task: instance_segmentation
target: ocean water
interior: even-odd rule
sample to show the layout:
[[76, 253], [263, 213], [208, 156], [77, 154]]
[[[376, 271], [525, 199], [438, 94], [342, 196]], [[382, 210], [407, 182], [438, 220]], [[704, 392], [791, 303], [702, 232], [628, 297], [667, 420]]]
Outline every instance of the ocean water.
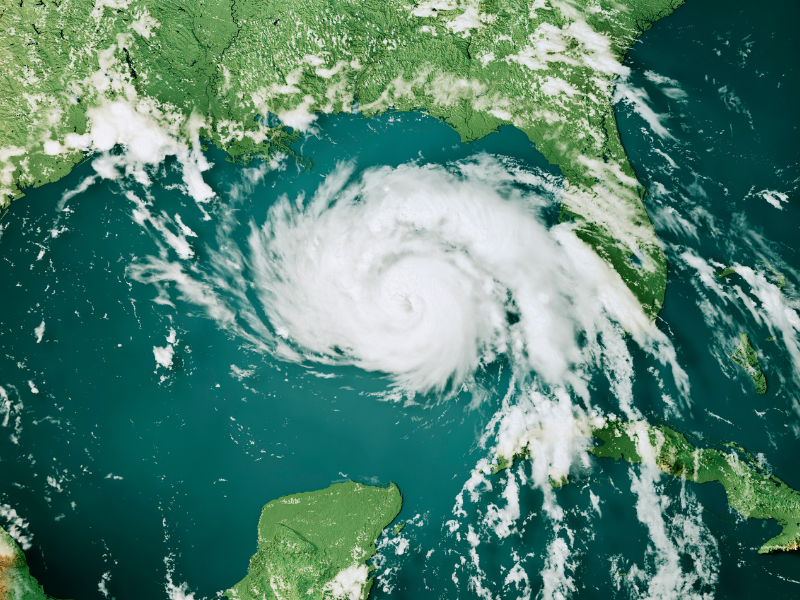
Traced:
[[[520, 132], [508, 127], [474, 144], [460, 144], [454, 131], [422, 113], [394, 114], [366, 120], [353, 116], [320, 117], [316, 133], [294, 148], [314, 163], [309, 170], [287, 157], [281, 169], [233, 166], [214, 148], [207, 153], [214, 166], [204, 175], [226, 209], [209, 219], [181, 189], [177, 164], [166, 162], [148, 189], [130, 180], [99, 180], [71, 196], [94, 171], [87, 162], [61, 181], [29, 193], [2, 222], [0, 397], [0, 521], [22, 541], [33, 574], [56, 598], [209, 598], [241, 579], [256, 548], [256, 525], [262, 504], [281, 495], [322, 488], [341, 480], [398, 483], [405, 499], [398, 521], [411, 521], [399, 537], [380, 540], [373, 598], [548, 597], [748, 597], [761, 593], [796, 596], [800, 574], [798, 554], [759, 556], [756, 549], [780, 530], [774, 522], [742, 520], [728, 508], [721, 485], [690, 485], [606, 460], [572, 470], [572, 483], [554, 492], [538, 485], [529, 460], [483, 481], [472, 472], [482, 458], [492, 458], [493, 430], [481, 441], [508, 399], [516, 403], [513, 360], [504, 356], [480, 369], [474, 382], [446, 398], [434, 393], [398, 398], [388, 376], [351, 366], [287, 361], [257, 346], [263, 338], [242, 310], [229, 321], [167, 276], [155, 285], [136, 268], [160, 260], [183, 264], [186, 277], [210, 294], [242, 293], [235, 307], [248, 306], [259, 324], [270, 321], [253, 288], [238, 289], [235, 264], [224, 270], [227, 246], [247, 246], [251, 222], [263, 224], [280, 196], [310, 198], [343, 161], [353, 161], [356, 176], [372, 167], [451, 164], [490, 154], [536, 178], [537, 218], [550, 228], [558, 215], [558, 175]], [[797, 337], [780, 316], [797, 307], [800, 161], [797, 49], [788, 2], [779, 20], [749, 3], [690, 2], [645, 34], [628, 56], [627, 96], [616, 105], [622, 139], [637, 174], [650, 192], [646, 202], [670, 261], [666, 306], [658, 322], [691, 386], [687, 393], [667, 362], [628, 339], [633, 405], [650, 422], [664, 421], [695, 436], [701, 446], [733, 441], [749, 449], [792, 487], [800, 486], [796, 460], [800, 430]], [[740, 330], [751, 334], [770, 388], [765, 396], [756, 396], [746, 375], [728, 359]], [[601, 367], [588, 365], [587, 379], [593, 408], [620, 415], [613, 378]], [[725, 282], [699, 276], [712, 262], [756, 268], [751, 284], [738, 275]], [[175, 254], [182, 222], [194, 256], [182, 261]], [[786, 286], [777, 296], [765, 261], [785, 276]], [[172, 348], [171, 368], [158, 363], [154, 349]], [[231, 216], [231, 230], [221, 231], [220, 215]], [[762, 306], [769, 299], [779, 304], [773, 313]]]

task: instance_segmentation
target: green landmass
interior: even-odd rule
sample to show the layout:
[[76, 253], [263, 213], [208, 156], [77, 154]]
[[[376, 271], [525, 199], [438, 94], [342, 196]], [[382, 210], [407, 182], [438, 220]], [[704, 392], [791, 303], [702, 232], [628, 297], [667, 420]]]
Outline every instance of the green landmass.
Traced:
[[521, 453], [517, 453], [510, 457], [499, 455], [496, 458], [496, 463], [492, 465], [492, 475], [496, 475], [502, 471], [511, 468], [516, 460], [527, 456], [527, 445]]
[[786, 280], [784, 275], [778, 271], [769, 263], [765, 261], [761, 261], [765, 264], [775, 278], [775, 284], [781, 291], [786, 285]]
[[323, 490], [281, 497], [264, 505], [258, 525], [258, 549], [251, 559], [247, 576], [224, 594], [232, 600], [319, 600], [326, 598], [366, 599], [373, 583], [368, 574], [375, 568], [365, 564], [376, 552], [375, 542], [381, 533], [398, 514], [402, 504], [401, 493], [395, 483], [386, 487], [368, 486], [353, 482], [332, 485]]
[[765, 377], [759, 366], [758, 358], [757, 354], [750, 341], [749, 336], [745, 333], [740, 333], [740, 342], [730, 358], [744, 369], [750, 377], [753, 382], [756, 393], [763, 394], [767, 391], [767, 386]]
[[575, 222], [576, 233], [616, 269], [653, 319], [663, 304], [667, 263], [643, 204], [644, 193], [622, 147], [611, 102], [625, 54], [642, 32], [682, 4], [683, 0], [591, 0], [518, 2], [510, 0], [451, 0], [406, 2], [402, 0], [88, 0], [14, 0], [0, 8], [0, 211], [29, 188], [57, 180], [94, 152], [110, 148], [115, 141], [142, 150], [127, 132], [110, 131], [122, 111], [163, 128], [171, 142], [187, 150], [198, 145], [201, 134], [238, 162], [290, 152], [289, 145], [322, 113], [358, 112], [367, 117], [390, 110], [422, 110], [453, 127], [465, 142], [479, 139], [503, 125], [517, 126], [565, 176], [562, 217]]
[[399, 523], [394, 527], [393, 531], [393, 535], [396, 536], [403, 530], [406, 524], [407, 523]]
[[[506, 469], [512, 468], [516, 460], [529, 456], [529, 446], [525, 445], [520, 452], [516, 453], [509, 457], [498, 454], [495, 461], [491, 466], [491, 474], [495, 475]], [[565, 486], [569, 483], [568, 475], [563, 474], [555, 475], [551, 474], [549, 477], [551, 487], [558, 488]]]
[[0, 526], [0, 600], [54, 600], [46, 594], [35, 578], [31, 575], [23, 552], [16, 542], [4, 529]]
[[[800, 493], [764, 469], [754, 458], [738, 445], [732, 443], [722, 444], [732, 451], [695, 447], [680, 433], [666, 426], [652, 426], [642, 421], [630, 421], [590, 419], [577, 428], [588, 436], [599, 439], [604, 444], [588, 448], [589, 452], [599, 458], [611, 458], [632, 463], [646, 462], [654, 465], [666, 474], [699, 483], [718, 482], [724, 487], [729, 505], [745, 518], [775, 519], [782, 528], [781, 533], [763, 544], [758, 553], [767, 553], [800, 549]], [[498, 454], [495, 465], [491, 465], [493, 474], [512, 466], [515, 460], [530, 455], [529, 444], [509, 458]], [[551, 485], [558, 488], [568, 483], [565, 475], [551, 476]]]
[[740, 448], [732, 446], [740, 452], [730, 452], [709, 448], [697, 448], [687, 441], [684, 435], [666, 426], [652, 426], [644, 422], [608, 421], [603, 427], [592, 430], [593, 436], [602, 440], [605, 444], [589, 448], [590, 452], [600, 458], [611, 458], [632, 463], [653, 462], [663, 473], [699, 483], [718, 482], [724, 487], [729, 505], [745, 518], [774, 519], [783, 528], [779, 534], [762, 545], [759, 554], [800, 549], [800, 494], [772, 474], [765, 472], [761, 465]]
[[777, 340], [776, 339], [775, 337], [769, 337], [765, 338], [765, 341], [769, 342], [773, 342]]
[[[763, 262], [774, 278], [775, 285], [781, 290], [786, 287], [786, 280], [784, 275], [778, 271], [769, 263], [763, 260], [759, 259], [759, 262]], [[737, 273], [736, 269], [732, 267], [726, 267], [722, 272], [717, 275], [718, 278], [723, 278]]]

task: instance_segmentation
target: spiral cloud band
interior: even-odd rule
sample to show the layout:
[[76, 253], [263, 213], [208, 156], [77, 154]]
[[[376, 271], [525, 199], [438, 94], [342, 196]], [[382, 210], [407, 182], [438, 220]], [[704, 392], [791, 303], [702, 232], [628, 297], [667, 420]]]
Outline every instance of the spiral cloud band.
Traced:
[[481, 367], [505, 355], [516, 370], [536, 373], [549, 385], [568, 384], [581, 393], [583, 365], [598, 357], [598, 335], [606, 346], [622, 342], [623, 328], [634, 333], [649, 327], [639, 305], [620, 277], [576, 237], [567, 223], [547, 227], [542, 213], [554, 204], [559, 188], [548, 179], [487, 155], [448, 166], [410, 164], [369, 169], [356, 176], [353, 164], [342, 164], [329, 174], [311, 198], [278, 198], [261, 226], [251, 221], [247, 244], [238, 245], [231, 234], [237, 227], [233, 209], [224, 214], [218, 226], [218, 250], [209, 250], [210, 264], [169, 260], [164, 246], [160, 257], [134, 263], [128, 271], [136, 281], [160, 284], [168, 280], [188, 300], [204, 307], [215, 321], [282, 359], [359, 367], [388, 374], [402, 388], [411, 393], [456, 389]]
[[540, 212], [550, 201], [530, 184], [545, 182], [528, 174], [512, 173], [491, 157], [482, 157], [480, 166], [472, 162], [451, 167], [410, 165], [370, 169], [353, 182], [353, 165], [340, 165], [307, 203], [283, 197], [273, 205], [263, 226], [251, 225], [248, 261], [262, 307], [276, 335], [276, 352], [287, 358], [355, 365], [367, 370], [388, 373], [406, 389], [424, 392], [462, 383], [475, 369], [502, 354], [535, 371], [550, 383], [559, 383], [583, 359], [580, 338], [595, 335], [609, 316], [635, 329], [646, 323], [635, 299], [617, 276], [570, 232], [568, 224], [545, 228]]

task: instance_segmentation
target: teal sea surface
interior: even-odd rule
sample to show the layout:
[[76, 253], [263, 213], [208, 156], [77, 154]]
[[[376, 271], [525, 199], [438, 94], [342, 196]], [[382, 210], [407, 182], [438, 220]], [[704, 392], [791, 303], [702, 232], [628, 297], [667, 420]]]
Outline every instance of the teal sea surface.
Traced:
[[[88, 161], [59, 182], [27, 192], [0, 224], [0, 523], [22, 541], [33, 576], [56, 598], [211, 598], [241, 580], [256, 549], [256, 526], [262, 505], [282, 495], [324, 488], [335, 482], [398, 483], [405, 503], [397, 521], [409, 523], [396, 538], [388, 530], [380, 541], [373, 598], [647, 597], [750, 598], [765, 594], [788, 598], [800, 596], [800, 553], [758, 555], [757, 549], [780, 530], [774, 521], [744, 520], [728, 507], [722, 486], [660, 478], [656, 498], [670, 542], [664, 546], [638, 515], [645, 497], [634, 492], [639, 467], [594, 460], [554, 494], [565, 515], [558, 523], [545, 516], [548, 494], [529, 484], [531, 464], [525, 459], [469, 491], [477, 462], [492, 455], [481, 440], [514, 382], [508, 360], [501, 357], [477, 373], [480, 385], [451, 395], [394, 399], [387, 376], [352, 367], [282, 361], [236, 333], [250, 327], [241, 314], [228, 321], [212, 318], [200, 300], [185, 295], [170, 280], [157, 285], [135, 276], [137, 265], [175, 252], [155, 223], [184, 224], [193, 253], [187, 273], [222, 289], [231, 283], [210, 265], [226, 243], [246, 244], [251, 222], [263, 223], [278, 197], [310, 197], [342, 162], [351, 161], [357, 174], [372, 167], [455, 163], [490, 153], [544, 181], [541, 218], [549, 227], [557, 223], [559, 174], [518, 130], [508, 127], [467, 145], [447, 125], [421, 113], [388, 113], [368, 120], [355, 115], [323, 116], [293, 149], [313, 165], [286, 158], [283, 170], [233, 165], [212, 147], [206, 181], [235, 212], [234, 226], [222, 235], [213, 205], [206, 206], [210, 220], [181, 189], [178, 165], [168, 161], [159, 167], [157, 184], [146, 190], [134, 182], [98, 180], [80, 190], [94, 171]], [[779, 297], [797, 309], [800, 265], [800, 40], [794, 31], [800, 11], [791, 1], [770, 10], [747, 1], [691, 0], [643, 35], [625, 60], [631, 71], [618, 91], [617, 120], [627, 154], [648, 195], [644, 201], [670, 261], [666, 303], [656, 325], [671, 340], [692, 391], [685, 403], [665, 364], [630, 341], [634, 406], [652, 423], [664, 423], [692, 435], [700, 446], [740, 444], [794, 489], [800, 489], [800, 357], [792, 354], [798, 339], [786, 339], [742, 275], [716, 280], [726, 297], [700, 277], [700, 264], [749, 266], [767, 282], [785, 281]], [[750, 334], [768, 383], [766, 395], [756, 395], [747, 374], [729, 359], [741, 331]], [[605, 414], [620, 413], [610, 382], [599, 372], [588, 374], [593, 406]], [[514, 515], [509, 488], [520, 505], [510, 535], [497, 534], [497, 506]], [[657, 595], [656, 576], [679, 578], [684, 587]], [[153, 219], [142, 224], [142, 208], [128, 194], [147, 199]], [[556, 539], [563, 539], [569, 558], [555, 565]], [[171, 352], [171, 367], [158, 363], [159, 352]], [[481, 544], [470, 542], [467, 531], [477, 532]]]

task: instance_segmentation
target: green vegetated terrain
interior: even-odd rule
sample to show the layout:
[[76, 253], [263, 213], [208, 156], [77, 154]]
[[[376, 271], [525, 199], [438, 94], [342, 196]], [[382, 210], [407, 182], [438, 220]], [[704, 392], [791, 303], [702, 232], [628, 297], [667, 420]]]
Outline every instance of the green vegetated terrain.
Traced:
[[333, 485], [323, 490], [281, 497], [264, 505], [258, 525], [258, 549], [251, 559], [247, 576], [225, 593], [231, 600], [296, 599], [318, 600], [324, 598], [367, 598], [372, 583], [368, 573], [374, 568], [366, 566], [366, 561], [376, 553], [375, 541], [401, 510], [402, 498], [397, 486], [380, 487], [348, 482]]
[[779, 534], [762, 545], [759, 554], [800, 549], [800, 493], [770, 473], [742, 449], [732, 446], [734, 451], [695, 447], [680, 433], [666, 426], [652, 426], [642, 422], [608, 421], [605, 426], [594, 430], [592, 435], [605, 443], [589, 449], [594, 456], [636, 463], [643, 462], [643, 456], [650, 455], [659, 469], [666, 474], [699, 483], [718, 482], [724, 487], [729, 505], [745, 518], [774, 519], [783, 529]]
[[[724, 444], [735, 451], [695, 447], [680, 433], [666, 426], [653, 426], [641, 421], [605, 420], [602, 426], [591, 427], [591, 436], [602, 441], [602, 445], [591, 447], [587, 450], [598, 458], [610, 458], [635, 463], [650, 462], [666, 474], [699, 483], [717, 482], [723, 485], [729, 505], [745, 518], [774, 519], [783, 528], [780, 534], [763, 544], [758, 553], [767, 553], [800, 549], [800, 493], [764, 469], [758, 462], [743, 449], [732, 444]], [[498, 456], [492, 474], [511, 467], [516, 459], [529, 455], [527, 448], [511, 457]], [[569, 483], [565, 478], [550, 484], [557, 488]]]
[[[743, 368], [752, 381], [757, 394], [765, 394], [767, 390], [767, 384], [765, 375], [760, 367], [757, 353], [747, 333], [739, 332], [739, 343], [729, 358]], [[768, 280], [776, 286], [779, 291], [783, 290], [786, 286], [785, 276], [777, 270], [769, 263], [763, 260], [759, 260], [766, 268], [764, 272]], [[727, 278], [733, 275], [741, 275], [735, 267], [725, 267], [716, 277], [721, 278]], [[768, 336], [764, 341], [771, 342], [777, 341], [775, 336]]]
[[740, 342], [730, 358], [744, 369], [753, 382], [757, 394], [764, 394], [767, 390], [766, 378], [759, 365], [758, 356], [750, 341], [749, 336], [745, 333], [740, 333]]
[[771, 275], [772, 280], [779, 290], [783, 290], [786, 286], [786, 279], [784, 275], [773, 267], [770, 263], [763, 260], [758, 260], [766, 266], [769, 271]]
[[666, 261], [642, 202], [644, 195], [621, 145], [612, 104], [613, 82], [626, 71], [621, 62], [638, 35], [682, 4], [683, 0], [446, 0], [419, 2], [395, 0], [160, 0], [21, 0], [4, 4], [0, 16], [0, 207], [23, 195], [22, 189], [58, 180], [91, 153], [109, 148], [116, 141], [142, 151], [129, 134], [114, 130], [114, 119], [131, 119], [127, 109], [163, 128], [174, 145], [184, 146], [204, 135], [238, 162], [289, 151], [288, 145], [313, 123], [316, 114], [358, 111], [366, 117], [388, 110], [421, 109], [454, 128], [464, 141], [477, 140], [506, 123], [520, 128], [565, 178], [562, 217], [576, 221], [576, 232], [618, 271], [652, 318], [661, 309], [666, 279]]
[[45, 593], [35, 578], [31, 575], [23, 552], [17, 543], [4, 529], [0, 527], [0, 600], [54, 600]]
[[[783, 290], [786, 286], [786, 279], [784, 275], [773, 267], [771, 264], [763, 260], [759, 259], [758, 262], [764, 264], [767, 270], [769, 277], [779, 290]], [[735, 267], [726, 267], [716, 276], [719, 278], [726, 278], [735, 274], [739, 274]]]

